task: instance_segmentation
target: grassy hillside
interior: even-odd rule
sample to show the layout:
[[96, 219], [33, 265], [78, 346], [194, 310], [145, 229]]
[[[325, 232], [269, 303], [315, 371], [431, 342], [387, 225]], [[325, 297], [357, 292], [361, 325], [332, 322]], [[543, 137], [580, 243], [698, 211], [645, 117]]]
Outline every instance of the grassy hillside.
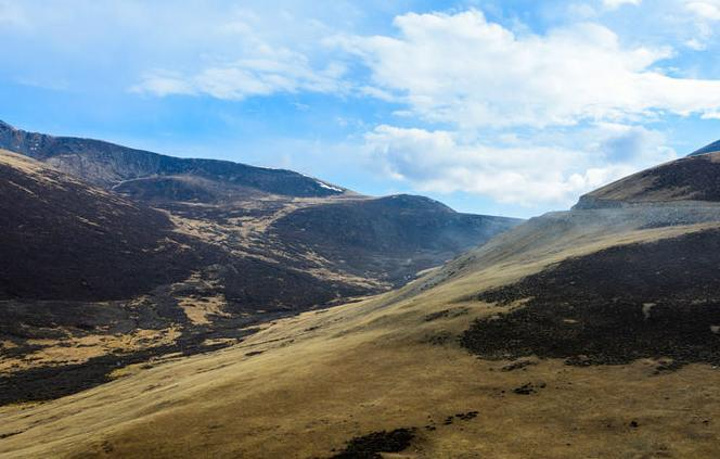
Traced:
[[[592, 362], [588, 365], [569, 365], [565, 355], [497, 356], [479, 358], [462, 345], [461, 336], [483, 321], [511, 316], [529, 301], [521, 294], [499, 301], [486, 295], [534, 276], [557, 272], [556, 262], [582, 259], [613, 250], [617, 257], [633, 260], [638, 249], [698, 237], [696, 249], [703, 249], [703, 238], [717, 239], [717, 207], [696, 210], [698, 223], [658, 227], [660, 214], [629, 220], [623, 210], [578, 211], [538, 218], [399, 291], [357, 303], [275, 322], [240, 345], [209, 355], [159, 362], [152, 368], [137, 368], [117, 375], [119, 380], [84, 393], [36, 406], [5, 407], [0, 412], [5, 419], [0, 450], [10, 457], [28, 457], [46, 454], [124, 457], [150, 454], [158, 458], [208, 454], [218, 457], [342, 457], [343, 450], [366, 452], [402, 448], [401, 457], [717, 457], [720, 426], [715, 418], [720, 408], [720, 376], [710, 363], [699, 358], [675, 367], [671, 357], [650, 350], [624, 362]], [[625, 306], [642, 315], [644, 297]], [[642, 294], [643, 285], [631, 281], [623, 290]], [[686, 305], [706, 299], [693, 294], [683, 299]]]

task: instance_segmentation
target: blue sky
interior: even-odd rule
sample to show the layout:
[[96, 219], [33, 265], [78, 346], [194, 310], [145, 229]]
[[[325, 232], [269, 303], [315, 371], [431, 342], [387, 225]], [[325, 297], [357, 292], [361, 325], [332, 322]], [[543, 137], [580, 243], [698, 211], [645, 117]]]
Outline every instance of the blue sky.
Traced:
[[429, 195], [462, 211], [527, 217], [571, 206], [580, 194], [634, 171], [681, 156], [720, 137], [720, 16], [720, 0], [434, 1], [327, 0], [263, 1], [175, 1], [0, 0], [0, 35], [4, 56], [0, 74], [0, 119], [28, 130], [99, 138], [167, 154], [228, 159], [263, 166], [289, 168], [373, 195], [407, 192]]

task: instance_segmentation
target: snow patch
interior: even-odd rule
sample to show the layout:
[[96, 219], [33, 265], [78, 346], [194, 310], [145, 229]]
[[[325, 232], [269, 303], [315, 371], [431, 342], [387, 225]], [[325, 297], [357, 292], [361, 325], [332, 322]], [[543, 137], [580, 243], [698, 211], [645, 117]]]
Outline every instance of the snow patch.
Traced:
[[320, 187], [337, 192], [341, 193], [345, 191], [344, 190], [340, 188], [330, 185], [319, 180], [315, 180], [317, 184], [318, 183]]

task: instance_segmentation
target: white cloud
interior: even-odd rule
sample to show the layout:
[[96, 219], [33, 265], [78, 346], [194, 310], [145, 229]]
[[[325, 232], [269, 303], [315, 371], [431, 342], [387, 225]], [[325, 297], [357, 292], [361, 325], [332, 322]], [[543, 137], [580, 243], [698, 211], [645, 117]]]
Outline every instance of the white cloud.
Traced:
[[184, 73], [172, 72], [164, 69], [147, 73], [141, 81], [132, 87], [130, 91], [149, 93], [160, 96], [175, 94], [192, 95], [208, 95], [215, 98], [229, 100], [240, 100], [254, 96], [265, 96], [277, 93], [293, 93], [301, 91], [320, 92], [340, 92], [344, 84], [342, 80], [345, 69], [340, 63], [330, 61], [321, 66], [312, 63], [306, 54], [283, 45], [265, 40], [252, 23], [259, 21], [254, 13], [245, 11], [236, 12], [236, 18], [218, 26], [219, 33], [226, 39], [237, 42], [237, 49], [232, 54], [240, 55], [240, 58], [212, 57], [210, 63], [203, 63], [197, 71]]
[[[489, 144], [451, 132], [401, 128], [383, 125], [366, 134], [366, 145], [384, 167], [387, 175], [397, 180], [408, 182], [423, 192], [449, 193], [458, 191], [487, 196], [499, 202], [529, 206], [552, 205], [562, 208], [573, 204], [577, 196], [649, 165], [674, 158], [674, 152], [662, 146], [665, 140], [661, 134], [638, 127], [609, 124], [567, 136], [562, 142], [553, 137], [540, 144], [535, 141], [510, 138], [508, 144], [500, 145], [496, 142]], [[572, 137], [575, 144], [583, 146], [577, 149], [567, 137]]]
[[340, 92], [342, 87], [341, 76], [343, 72], [342, 67], [332, 65], [322, 69], [313, 69], [304, 56], [286, 51], [275, 58], [267, 59], [243, 59], [218, 66], [209, 67], [193, 75], [179, 75], [171, 76], [166, 72], [150, 73], [138, 84], [132, 87], [130, 91], [150, 93], [160, 96], [175, 94], [191, 95], [196, 94], [205, 94], [219, 99], [232, 100], [240, 100], [253, 96], [264, 96], [276, 93], [294, 93], [299, 91], [322, 92]]
[[639, 6], [643, 0], [603, 0], [603, 4], [606, 8], [611, 9], [616, 9], [624, 5], [628, 5]]
[[360, 56], [372, 72], [372, 83], [380, 89], [392, 93], [407, 104], [416, 115], [428, 121], [450, 123], [465, 128], [487, 127], [571, 125], [583, 120], [600, 121], [625, 121], [665, 112], [684, 115], [717, 111], [720, 106], [720, 81], [674, 78], [666, 75], [653, 67], [660, 61], [673, 55], [668, 48], [624, 47], [615, 33], [601, 25], [586, 23], [549, 31], [546, 35], [517, 35], [500, 25], [487, 21], [481, 12], [472, 10], [456, 14], [408, 14], [395, 18], [395, 24], [400, 31], [399, 37], [380, 36], [343, 38], [338, 41], [344, 48]]
[[720, 21], [720, 1], [714, 0], [694, 1], [689, 1], [685, 0], [685, 7], [691, 12], [700, 18], [712, 21]]

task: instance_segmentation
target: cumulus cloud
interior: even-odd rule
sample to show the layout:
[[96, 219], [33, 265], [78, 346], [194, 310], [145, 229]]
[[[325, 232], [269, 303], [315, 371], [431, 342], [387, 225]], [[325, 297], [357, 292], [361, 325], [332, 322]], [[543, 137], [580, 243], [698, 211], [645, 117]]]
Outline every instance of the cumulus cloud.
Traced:
[[463, 192], [487, 196], [499, 202], [529, 206], [546, 205], [566, 207], [572, 204], [577, 196], [635, 171], [641, 167], [674, 158], [676, 154], [663, 146], [665, 139], [661, 134], [638, 127], [611, 124], [597, 126], [559, 141], [549, 138], [540, 143], [535, 140], [519, 140], [513, 136], [505, 146], [496, 142], [487, 144], [478, 139], [466, 139], [460, 134], [441, 130], [431, 131], [414, 128], [402, 128], [385, 125], [379, 126], [365, 136], [366, 145], [388, 174], [396, 180], [408, 182], [422, 191], [441, 193]]
[[361, 57], [372, 73], [372, 83], [380, 89], [391, 92], [410, 107], [413, 113], [426, 121], [450, 123], [466, 128], [488, 127], [571, 125], [583, 120], [600, 121], [625, 121], [668, 112], [682, 115], [715, 112], [720, 108], [720, 81], [669, 77], [656, 68], [656, 64], [674, 54], [668, 48], [624, 47], [615, 32], [599, 24], [583, 23], [551, 31], [543, 35], [532, 34], [518, 35], [500, 25], [487, 21], [481, 11], [471, 10], [456, 14], [408, 14], [395, 18], [399, 36], [352, 37], [338, 40], [343, 47]]

